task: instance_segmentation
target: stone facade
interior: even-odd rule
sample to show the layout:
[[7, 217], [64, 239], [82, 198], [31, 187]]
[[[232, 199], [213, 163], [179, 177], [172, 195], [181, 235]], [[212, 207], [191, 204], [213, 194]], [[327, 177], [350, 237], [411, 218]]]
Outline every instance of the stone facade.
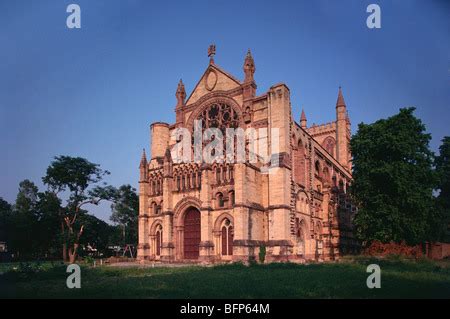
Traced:
[[[336, 122], [308, 127], [306, 117], [303, 110], [299, 124], [293, 119], [289, 88], [283, 83], [274, 85], [264, 94], [256, 95], [255, 66], [250, 50], [246, 55], [244, 63], [244, 81], [239, 80], [222, 69], [214, 61], [215, 46], [209, 49], [210, 63], [187, 100], [183, 82], [179, 83], [176, 93], [177, 103], [175, 108], [176, 120], [174, 124], [157, 122], [151, 125], [151, 157], [148, 161], [144, 150], [140, 165], [139, 195], [140, 199], [138, 260], [177, 262], [190, 261], [211, 262], [259, 260], [260, 249], [265, 250], [265, 261], [291, 261], [295, 262], [333, 260], [344, 254], [354, 252], [358, 246], [353, 237], [351, 222], [355, 209], [347, 198], [346, 189], [351, 182], [350, 123], [340, 87], [336, 107]], [[192, 132], [195, 119], [219, 126], [249, 128], [279, 128], [278, 152], [271, 157], [279, 160], [279, 167], [267, 170], [263, 163], [254, 164], [247, 161], [243, 163], [174, 163], [172, 153], [176, 140], [171, 138], [172, 131], [183, 126]], [[271, 137], [265, 136], [270, 145]]]

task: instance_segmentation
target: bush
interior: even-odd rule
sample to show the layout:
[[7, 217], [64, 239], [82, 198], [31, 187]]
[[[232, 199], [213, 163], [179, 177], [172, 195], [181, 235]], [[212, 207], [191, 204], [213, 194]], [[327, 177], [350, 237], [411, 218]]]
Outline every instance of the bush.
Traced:
[[422, 256], [422, 249], [421, 245], [409, 246], [403, 241], [399, 243], [391, 242], [387, 243], [383, 243], [379, 241], [373, 241], [369, 246], [364, 249], [363, 254], [371, 256], [388, 256], [393, 255], [411, 257], [417, 258]]
[[259, 254], [259, 261], [262, 265], [265, 261], [266, 251], [266, 249], [265, 245], [261, 245], [260, 247]]
[[94, 258], [90, 256], [85, 256], [84, 258], [84, 262], [89, 265], [94, 265]]
[[21, 262], [16, 266], [12, 267], [10, 270], [6, 272], [7, 275], [13, 277], [20, 279], [28, 279], [35, 275], [36, 274], [43, 271], [44, 270], [42, 265], [39, 261], [37, 262]]

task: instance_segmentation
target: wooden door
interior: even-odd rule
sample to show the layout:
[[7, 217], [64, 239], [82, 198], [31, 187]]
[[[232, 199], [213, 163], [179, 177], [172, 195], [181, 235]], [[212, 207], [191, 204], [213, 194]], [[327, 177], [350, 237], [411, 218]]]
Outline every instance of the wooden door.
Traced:
[[198, 259], [199, 255], [199, 246], [201, 238], [200, 213], [196, 208], [190, 208], [186, 213], [184, 223], [184, 259]]

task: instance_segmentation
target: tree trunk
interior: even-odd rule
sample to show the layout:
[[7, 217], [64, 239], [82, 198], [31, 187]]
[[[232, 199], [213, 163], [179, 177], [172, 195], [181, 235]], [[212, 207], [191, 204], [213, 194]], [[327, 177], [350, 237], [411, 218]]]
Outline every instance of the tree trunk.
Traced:
[[[68, 251], [69, 263], [72, 264], [76, 262], [78, 255], [78, 253], [79, 241], [82, 234], [83, 233], [84, 225], [82, 225], [77, 235], [73, 244], [74, 245], [68, 247]], [[64, 219], [66, 225], [68, 230], [68, 234], [71, 238], [73, 236], [74, 232], [73, 226], [78, 215], [79, 209], [77, 206], [76, 211], [76, 212], [73, 218], [71, 220], [67, 215]], [[62, 228], [64, 229], [64, 224], [62, 224]], [[66, 243], [64, 243], [64, 247], [66, 247]], [[67, 251], [67, 249], [64, 249], [64, 251]], [[66, 257], [67, 259], [67, 254]]]
[[67, 250], [66, 243], [63, 243], [62, 245], [62, 249], [63, 261], [66, 262], [68, 261], [67, 254]]
[[63, 240], [62, 249], [62, 257], [64, 262], [66, 262], [68, 261], [67, 252], [67, 246], [65, 242], [64, 233], [65, 232], [64, 227], [64, 222], [65, 221], [61, 220], [61, 235]]
[[76, 262], [78, 255], [77, 251], [78, 251], [79, 244], [77, 243], [75, 243], [73, 247], [69, 248], [69, 263], [72, 264]]
[[[82, 225], [78, 233], [75, 241], [73, 245], [73, 247], [69, 247], [69, 252], [68, 250], [69, 256], [69, 263], [72, 264], [76, 262], [78, 255], [79, 241], [84, 229], [84, 225]], [[73, 233], [73, 229], [74, 228], [70, 227], [70, 233]]]

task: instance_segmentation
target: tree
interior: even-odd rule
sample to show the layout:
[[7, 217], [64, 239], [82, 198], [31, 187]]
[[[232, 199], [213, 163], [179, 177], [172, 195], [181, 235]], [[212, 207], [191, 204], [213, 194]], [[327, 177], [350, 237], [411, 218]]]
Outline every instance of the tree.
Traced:
[[118, 190], [116, 198], [111, 206], [112, 212], [111, 221], [120, 226], [122, 230], [122, 236], [123, 244], [137, 244], [138, 228], [139, 197], [138, 196], [135, 189], [129, 185], [122, 185]]
[[34, 183], [28, 180], [24, 180], [19, 185], [19, 189], [14, 207], [3, 201], [2, 200], [0, 211], [0, 234], [3, 234], [0, 239], [6, 241], [8, 245], [9, 251], [13, 252], [19, 259], [40, 257], [41, 255], [47, 256], [50, 248], [55, 245], [55, 239], [58, 238], [59, 233], [55, 232], [54, 226], [58, 219], [54, 217], [59, 208], [59, 202], [51, 202], [52, 198], [46, 197], [46, 193], [39, 193], [37, 188]]
[[81, 214], [78, 220], [79, 223], [85, 225], [85, 227], [88, 231], [84, 233], [80, 241], [80, 245], [87, 247], [88, 245], [94, 248], [99, 252], [106, 252], [111, 238], [116, 230], [114, 226], [110, 225], [94, 216], [87, 213], [83, 213], [85, 214]]
[[430, 135], [425, 132], [425, 127], [421, 121], [413, 115], [415, 108], [406, 108], [390, 118], [380, 120], [372, 124], [361, 123], [351, 141], [351, 148], [353, 156], [353, 183], [351, 187], [351, 192], [359, 208], [354, 221], [357, 231], [357, 236], [364, 241], [399, 242], [403, 240], [410, 244], [418, 243], [428, 239], [432, 230], [432, 224], [436, 217], [433, 207], [433, 190], [435, 183], [435, 176], [432, 168], [433, 160], [433, 154], [429, 148]]
[[39, 199], [37, 207], [38, 211], [38, 228], [36, 236], [36, 241], [40, 244], [37, 248], [38, 254], [44, 257], [57, 256], [59, 251], [58, 247], [61, 247], [62, 241], [62, 235], [59, 230], [60, 220], [60, 216], [61, 200], [49, 192], [38, 193]]
[[6, 241], [8, 244], [8, 238], [10, 235], [8, 229], [12, 212], [12, 208], [10, 204], [2, 198], [0, 196], [0, 241]]
[[[444, 238], [450, 224], [450, 137], [443, 137], [442, 144], [439, 149], [440, 153], [435, 160], [435, 166], [438, 179], [437, 188], [439, 194], [436, 199], [436, 210], [440, 213], [440, 217], [437, 221], [436, 229], [435, 233], [437, 237], [436, 239], [439, 240], [443, 239], [447, 241], [450, 240], [450, 238]], [[450, 237], [448, 233], [446, 237]]]
[[63, 259], [73, 263], [76, 261], [78, 254], [78, 249], [85, 225], [76, 223], [83, 207], [88, 204], [98, 205], [101, 200], [110, 200], [116, 196], [116, 189], [111, 186], [100, 186], [98, 185], [109, 172], [101, 169], [98, 164], [94, 164], [83, 158], [66, 156], [57, 156], [47, 169], [46, 176], [42, 178], [44, 183], [48, 188], [48, 192], [63, 202], [60, 198], [64, 194], [66, 198], [65, 205], [60, 207], [59, 216], [60, 229], [63, 239]]
[[35, 248], [37, 245], [36, 239], [38, 216], [38, 188], [34, 183], [27, 179], [19, 183], [19, 189], [8, 227], [11, 233], [9, 239], [9, 248], [16, 253], [19, 258], [31, 257], [31, 256], [35, 255]]

